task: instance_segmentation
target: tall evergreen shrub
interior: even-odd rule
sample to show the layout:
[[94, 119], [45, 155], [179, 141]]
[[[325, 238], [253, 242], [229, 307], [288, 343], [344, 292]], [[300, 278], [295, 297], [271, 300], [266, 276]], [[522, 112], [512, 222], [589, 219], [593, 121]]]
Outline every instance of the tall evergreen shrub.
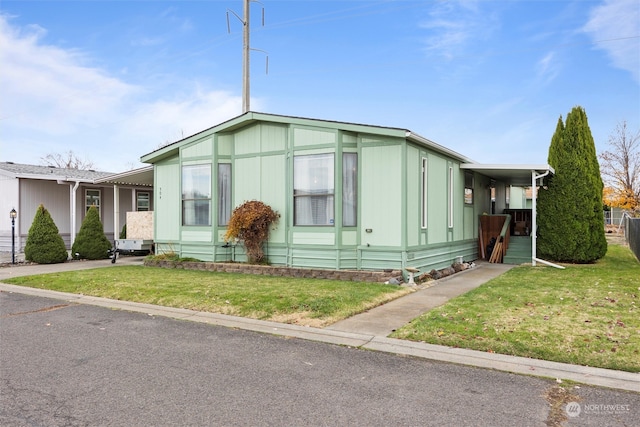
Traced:
[[61, 263], [66, 261], [68, 257], [67, 249], [56, 225], [47, 209], [41, 203], [37, 210], [33, 221], [29, 231], [24, 251], [26, 260], [41, 264], [46, 264]]
[[72, 247], [72, 254], [74, 259], [78, 259], [82, 258], [91, 260], [104, 259], [109, 257], [109, 250], [112, 246], [104, 234], [104, 227], [100, 220], [98, 211], [95, 206], [91, 206], [87, 212], [80, 229], [76, 237]]
[[555, 170], [555, 174], [545, 178], [545, 188], [539, 190], [537, 204], [537, 254], [542, 258], [563, 262], [582, 263], [591, 263], [603, 257], [607, 250], [602, 210], [602, 197], [603, 183], [601, 177], [594, 143], [584, 108], [574, 107], [568, 115], [564, 124], [560, 116], [548, 153], [548, 162]]

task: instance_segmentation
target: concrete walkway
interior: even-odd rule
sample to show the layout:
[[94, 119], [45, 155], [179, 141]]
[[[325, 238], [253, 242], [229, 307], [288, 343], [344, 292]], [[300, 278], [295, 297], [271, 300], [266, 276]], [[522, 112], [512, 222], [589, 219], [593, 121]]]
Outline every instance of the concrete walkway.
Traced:
[[436, 281], [428, 287], [421, 287], [415, 292], [355, 316], [338, 322], [325, 329], [368, 334], [379, 336], [387, 336], [410, 321], [433, 308], [443, 305], [450, 299], [467, 292], [496, 277], [514, 267], [513, 265], [503, 264], [496, 264], [480, 261], [476, 267], [458, 273]]
[[[284, 336], [329, 343], [416, 357], [522, 374], [574, 381], [587, 384], [631, 391], [640, 393], [640, 374], [518, 357], [388, 338], [389, 333], [430, 309], [445, 303], [449, 299], [476, 287], [508, 270], [511, 266], [481, 263], [475, 268], [440, 280], [430, 286], [372, 310], [322, 329], [181, 309], [29, 288], [0, 283], [0, 292], [12, 292], [63, 300], [76, 304], [87, 304], [142, 313]], [[142, 265], [143, 257], [122, 257], [113, 265], [110, 260], [90, 261], [79, 261], [50, 265], [30, 265], [4, 266], [0, 268], [0, 282], [8, 278], [35, 274], [123, 265]], [[5, 262], [1, 255], [0, 262]]]

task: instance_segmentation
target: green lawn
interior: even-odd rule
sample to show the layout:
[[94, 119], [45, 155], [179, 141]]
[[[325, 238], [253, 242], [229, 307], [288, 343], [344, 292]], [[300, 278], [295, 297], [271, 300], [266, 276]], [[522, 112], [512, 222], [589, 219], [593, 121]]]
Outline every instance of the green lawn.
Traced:
[[627, 247], [610, 244], [607, 255], [597, 263], [585, 265], [567, 265], [565, 270], [548, 267], [520, 266], [424, 315], [394, 333], [392, 337], [443, 345], [584, 365], [636, 372], [640, 371], [640, 264]]
[[[565, 270], [543, 267], [520, 266], [485, 284], [416, 319], [392, 335], [397, 338], [527, 357], [636, 372], [640, 372], [640, 264], [626, 246], [610, 245], [606, 257], [592, 265], [567, 265]], [[321, 327], [364, 311], [410, 292], [408, 288], [382, 284], [230, 274], [136, 266], [116, 266], [106, 268], [13, 278], [5, 282], [24, 286], [241, 316], [265, 320]]]
[[37, 288], [167, 306], [303, 325], [322, 327], [382, 304], [410, 292], [408, 288], [391, 285], [316, 279], [287, 278], [171, 269], [137, 266], [116, 266], [108, 268], [103, 268], [12, 278], [4, 282]]

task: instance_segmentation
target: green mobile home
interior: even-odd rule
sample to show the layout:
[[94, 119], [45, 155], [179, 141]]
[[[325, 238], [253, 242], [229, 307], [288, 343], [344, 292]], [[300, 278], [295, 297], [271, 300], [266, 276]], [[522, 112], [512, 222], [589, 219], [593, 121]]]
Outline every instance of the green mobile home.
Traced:
[[279, 213], [280, 218], [264, 249], [271, 265], [332, 269], [375, 270], [415, 267], [425, 271], [450, 265], [456, 259], [475, 260], [478, 256], [478, 216], [496, 209], [491, 197], [491, 188], [501, 184], [482, 169], [474, 171], [474, 161], [405, 129], [365, 125], [249, 112], [142, 156], [141, 161], [154, 165], [155, 240], [157, 253], [172, 251], [184, 257], [192, 257], [205, 261], [245, 261], [241, 245], [229, 246], [223, 239], [233, 208], [248, 200], [260, 200]]

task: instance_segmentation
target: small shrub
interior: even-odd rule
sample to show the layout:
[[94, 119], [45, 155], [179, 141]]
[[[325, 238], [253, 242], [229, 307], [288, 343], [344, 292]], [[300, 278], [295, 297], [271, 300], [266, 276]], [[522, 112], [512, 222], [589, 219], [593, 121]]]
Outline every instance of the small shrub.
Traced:
[[58, 229], [46, 208], [41, 204], [38, 208], [29, 231], [25, 247], [25, 260], [41, 264], [46, 264], [61, 263], [66, 261], [68, 257], [67, 249]]
[[144, 260], [151, 261], [165, 261], [186, 262], [203, 262], [200, 260], [195, 258], [189, 257], [180, 257], [175, 251], [171, 251], [160, 254], [155, 255], [151, 254], [146, 256]]
[[93, 260], [104, 259], [109, 257], [109, 251], [112, 246], [108, 239], [105, 237], [103, 225], [100, 220], [98, 211], [95, 206], [91, 206], [84, 219], [72, 247], [73, 258], [78, 259], [83, 258]]
[[121, 231], [119, 235], [119, 239], [126, 239], [127, 228], [126, 224], [124, 224]]
[[227, 231], [224, 238], [227, 242], [233, 239], [237, 239], [242, 240], [245, 247], [249, 262], [255, 264], [265, 262], [265, 257], [262, 248], [263, 243], [268, 239], [269, 234], [272, 224], [277, 223], [280, 215], [262, 202], [253, 200], [244, 203], [234, 209], [229, 222]]

